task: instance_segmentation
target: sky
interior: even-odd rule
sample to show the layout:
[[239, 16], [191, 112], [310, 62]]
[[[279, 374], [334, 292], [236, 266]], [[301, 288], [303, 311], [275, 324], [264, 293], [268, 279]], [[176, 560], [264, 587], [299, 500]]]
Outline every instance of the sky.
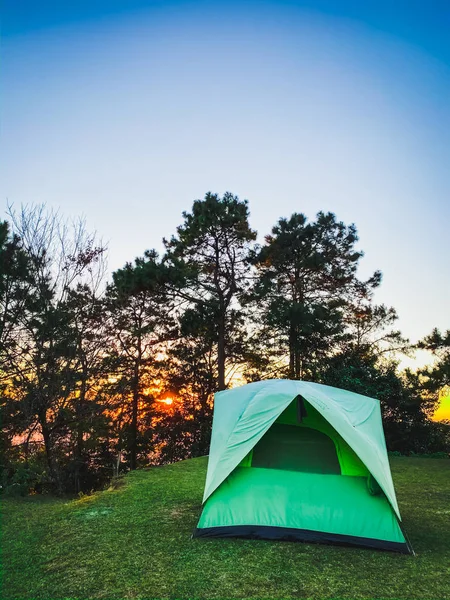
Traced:
[[58, 1], [3, 0], [1, 27], [0, 208], [5, 213], [7, 205], [45, 203], [69, 217], [85, 216], [88, 226], [108, 242], [111, 272], [150, 248], [163, 249], [161, 238], [170, 236], [182, 221], [181, 213], [207, 192], [231, 192], [249, 201], [252, 227], [258, 231], [260, 242], [278, 219], [300, 211], [312, 219], [319, 210], [331, 211], [347, 224], [356, 223], [360, 238], [359, 247], [365, 253], [359, 272], [365, 278], [378, 268], [383, 272], [383, 282], [375, 299], [398, 309], [400, 330], [414, 342], [435, 328], [450, 328], [450, 6], [448, 0], [419, 0], [195, 1], [92, 0]]

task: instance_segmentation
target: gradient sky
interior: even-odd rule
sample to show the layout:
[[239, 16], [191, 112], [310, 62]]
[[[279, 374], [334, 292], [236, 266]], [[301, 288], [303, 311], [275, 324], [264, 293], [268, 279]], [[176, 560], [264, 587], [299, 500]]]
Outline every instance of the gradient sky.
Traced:
[[364, 0], [257, 1], [170, 1], [108, 0], [48, 1], [4, 0], [2, 15], [2, 77], [0, 205], [44, 202], [69, 216], [85, 215], [89, 228], [94, 229], [109, 243], [111, 271], [152, 247], [162, 250], [161, 237], [170, 235], [181, 221], [181, 212], [210, 190], [221, 193], [228, 190], [250, 201], [251, 223], [263, 237], [279, 217], [302, 211], [312, 219], [318, 210], [334, 211], [340, 220], [356, 223], [365, 255], [361, 263], [361, 277], [381, 268], [385, 278], [376, 300], [397, 307], [402, 331], [414, 341], [438, 327], [450, 328], [450, 3], [446, 0]]

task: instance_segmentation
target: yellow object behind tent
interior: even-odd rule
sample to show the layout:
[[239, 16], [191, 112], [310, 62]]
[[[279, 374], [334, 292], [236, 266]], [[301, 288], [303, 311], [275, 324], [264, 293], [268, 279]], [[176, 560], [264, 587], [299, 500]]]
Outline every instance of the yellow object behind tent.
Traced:
[[446, 388], [448, 389], [443, 390], [440, 395], [438, 407], [435, 412], [432, 418], [433, 421], [443, 421], [447, 420], [450, 421], [450, 389]]

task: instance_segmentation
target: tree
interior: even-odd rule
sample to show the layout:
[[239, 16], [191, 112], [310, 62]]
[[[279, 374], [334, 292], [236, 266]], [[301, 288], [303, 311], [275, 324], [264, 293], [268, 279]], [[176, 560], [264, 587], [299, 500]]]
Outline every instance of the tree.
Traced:
[[216, 358], [217, 330], [214, 321], [214, 315], [209, 311], [209, 307], [203, 305], [196, 308], [187, 309], [180, 317], [179, 338], [172, 343], [168, 351], [167, 368], [163, 375], [164, 381], [164, 391], [176, 397], [177, 412], [172, 412], [164, 419], [160, 419], [158, 429], [161, 440], [161, 451], [163, 457], [173, 456], [174, 448], [184, 452], [183, 458], [206, 455], [209, 447], [212, 418], [212, 402], [217, 383], [217, 362]]
[[2, 469], [6, 468], [6, 455], [12, 451], [12, 441], [16, 431], [26, 428], [27, 421], [24, 416], [10, 400], [5, 393], [10, 386], [11, 375], [9, 365], [9, 357], [17, 352], [15, 341], [19, 318], [23, 311], [31, 282], [30, 265], [21, 240], [16, 234], [11, 234], [11, 229], [8, 221], [0, 222], [0, 389], [1, 401], [0, 405], [2, 429], [0, 454], [2, 458]]
[[104, 248], [96, 243], [96, 237], [87, 233], [83, 220], [71, 224], [62, 220], [56, 212], [46, 210], [44, 206], [24, 207], [18, 214], [10, 208], [10, 213], [14, 234], [20, 243], [28, 264], [28, 273], [26, 287], [26, 298], [20, 298], [21, 311], [17, 313], [10, 335], [11, 343], [3, 346], [8, 383], [6, 394], [10, 400], [9, 404], [26, 418], [22, 424], [31, 434], [38, 430], [42, 437], [50, 480], [61, 486], [55, 454], [57, 445], [65, 446], [70, 429], [70, 402], [76, 390], [77, 380], [74, 368], [76, 345], [71, 329], [73, 315], [68, 308], [67, 302], [72, 289], [83, 281], [88, 273], [92, 273], [95, 265], [104, 253]]
[[380, 285], [382, 277], [381, 272], [377, 271], [368, 281], [355, 280], [347, 293], [347, 301], [344, 308], [344, 315], [345, 334], [341, 340], [339, 351], [345, 354], [349, 354], [363, 358], [367, 356], [385, 357], [396, 360], [398, 353], [409, 353], [412, 349], [409, 340], [403, 337], [400, 331], [393, 328], [399, 316], [394, 308], [383, 305], [375, 305], [373, 301], [374, 291]]
[[316, 364], [330, 354], [336, 343], [341, 340], [344, 330], [344, 312], [349, 293], [355, 285], [357, 265], [362, 253], [354, 249], [358, 239], [355, 225], [346, 226], [336, 220], [335, 214], [318, 212], [316, 221], [308, 223], [306, 215], [294, 213], [289, 219], [281, 218], [265, 240], [265, 244], [253, 254], [253, 262], [257, 270], [257, 279], [253, 291], [253, 298], [260, 310], [260, 320], [266, 339], [276, 344], [288, 359], [287, 375], [293, 380], [314, 375]]
[[165, 293], [167, 269], [160, 261], [156, 251], [145, 251], [144, 257], [136, 259], [134, 265], [128, 263], [122, 268], [113, 273], [113, 283], [108, 287], [106, 300], [108, 324], [112, 342], [109, 358], [109, 364], [113, 374], [119, 381], [123, 393], [127, 394], [131, 401], [127, 424], [128, 441], [127, 450], [131, 469], [136, 469], [139, 451], [139, 423], [142, 412], [151, 410], [152, 396], [145, 393], [145, 389], [151, 387], [151, 380], [156, 377], [162, 364], [157, 355], [164, 353], [164, 343], [174, 337], [174, 323], [171, 305]]
[[417, 344], [417, 348], [422, 349], [429, 350], [437, 360], [432, 367], [427, 368], [422, 371], [422, 375], [428, 379], [427, 384], [428, 389], [433, 392], [437, 392], [443, 388], [450, 386], [450, 329], [442, 333], [435, 327], [432, 332]]
[[0, 365], [7, 359], [7, 348], [11, 351], [11, 344], [14, 345], [14, 335], [20, 315], [24, 309], [32, 280], [30, 269], [31, 265], [29, 259], [23, 247], [23, 242], [17, 234], [11, 234], [10, 225], [6, 220], [0, 223]]
[[100, 438], [106, 434], [107, 423], [101, 398], [101, 384], [106, 378], [104, 355], [108, 339], [107, 332], [103, 322], [104, 304], [102, 300], [102, 281], [103, 265], [99, 264], [100, 268], [89, 283], [80, 284], [69, 291], [65, 304], [65, 308], [70, 316], [69, 335], [73, 345], [73, 372], [76, 386], [69, 405], [73, 422], [71, 429], [73, 440], [73, 485], [76, 492], [82, 491], [89, 477], [89, 466], [91, 455], [95, 453]]
[[191, 213], [183, 212], [184, 223], [177, 228], [177, 235], [172, 237], [170, 241], [164, 240], [167, 252], [164, 258], [165, 264], [171, 268], [172, 276], [171, 290], [175, 297], [185, 301], [189, 307], [207, 311], [211, 318], [211, 326], [216, 332], [217, 389], [222, 390], [227, 387], [226, 375], [227, 363], [236, 357], [237, 348], [232, 346], [235, 338], [231, 339], [229, 335], [240, 297], [246, 292], [249, 282], [248, 271], [249, 267], [248, 258], [252, 243], [256, 238], [256, 233], [250, 228], [248, 220], [249, 214], [247, 201], [240, 201], [238, 197], [226, 192], [222, 198], [208, 191], [204, 200], [195, 200]]

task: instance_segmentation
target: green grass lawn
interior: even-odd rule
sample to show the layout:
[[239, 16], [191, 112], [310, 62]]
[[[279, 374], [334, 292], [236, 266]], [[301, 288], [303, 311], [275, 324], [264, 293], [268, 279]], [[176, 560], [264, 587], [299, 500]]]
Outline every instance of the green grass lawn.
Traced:
[[431, 599], [443, 600], [450, 597], [450, 460], [393, 457], [391, 462], [395, 484], [406, 531], [416, 552], [416, 557], [378, 551], [312, 544], [226, 539], [190, 539], [199, 516], [207, 458], [196, 459], [127, 474], [120, 487], [76, 500], [68, 500], [40, 497], [4, 500], [2, 527], [3, 599], [127, 599], [262, 598]]

